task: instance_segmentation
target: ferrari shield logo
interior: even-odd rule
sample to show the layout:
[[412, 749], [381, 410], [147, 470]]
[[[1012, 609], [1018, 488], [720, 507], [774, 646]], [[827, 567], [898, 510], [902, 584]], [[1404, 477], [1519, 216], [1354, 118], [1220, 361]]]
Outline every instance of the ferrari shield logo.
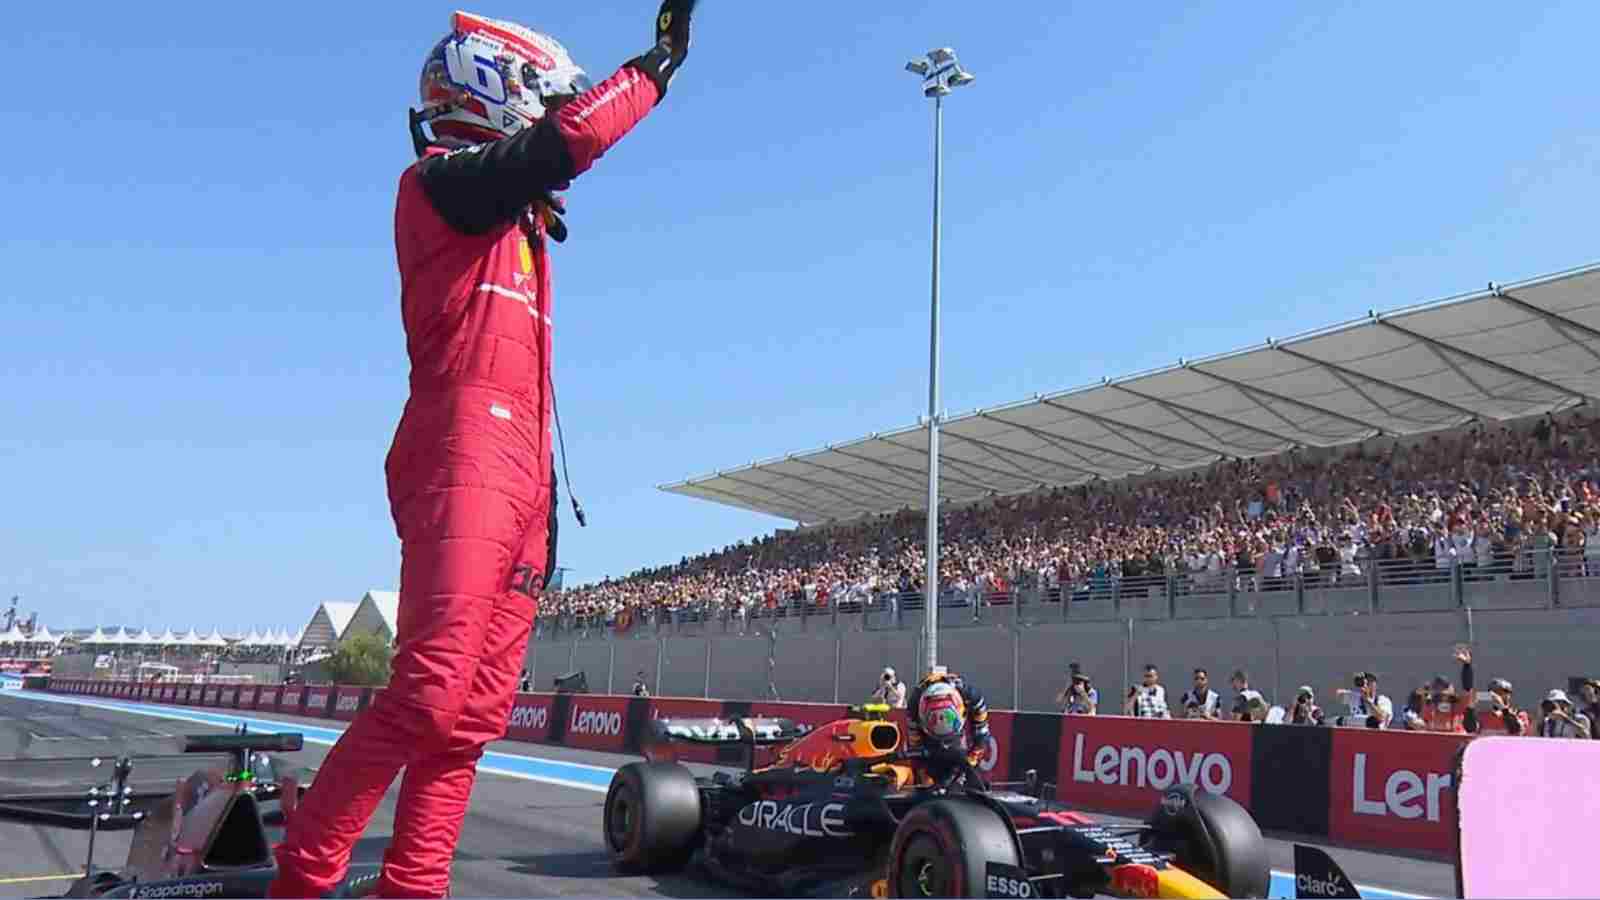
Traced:
[[519, 243], [519, 253], [521, 270], [524, 275], [531, 273], [533, 268], [533, 260], [530, 245], [525, 237]]

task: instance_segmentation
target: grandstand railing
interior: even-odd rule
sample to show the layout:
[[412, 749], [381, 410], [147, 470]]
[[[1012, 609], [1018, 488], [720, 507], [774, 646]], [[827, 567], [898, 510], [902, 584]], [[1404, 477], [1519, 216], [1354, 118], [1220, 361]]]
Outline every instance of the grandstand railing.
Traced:
[[[1422, 612], [1455, 609], [1600, 607], [1600, 547], [1525, 548], [1489, 557], [1484, 564], [1417, 556], [1389, 559], [1364, 558], [1322, 566], [1308, 563], [1289, 573], [1237, 568], [1127, 576], [1112, 572], [1058, 586], [1023, 573], [1005, 590], [947, 588], [940, 593], [941, 627], [1106, 620], [1212, 618], [1364, 613]], [[753, 634], [783, 627], [856, 630], [920, 628], [925, 601], [922, 591], [844, 591], [819, 601], [799, 594], [778, 603], [695, 601], [592, 615], [569, 610], [539, 616], [534, 638], [544, 640], [645, 638], [663, 634]]]

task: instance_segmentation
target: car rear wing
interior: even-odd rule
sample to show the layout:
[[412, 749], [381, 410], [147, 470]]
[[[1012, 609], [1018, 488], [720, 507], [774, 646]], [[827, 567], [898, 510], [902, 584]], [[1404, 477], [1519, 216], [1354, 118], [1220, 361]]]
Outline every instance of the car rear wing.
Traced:
[[655, 719], [650, 722], [643, 748], [645, 756], [652, 760], [677, 760], [675, 745], [694, 745], [714, 747], [747, 748], [749, 752], [747, 767], [753, 767], [757, 748], [787, 744], [807, 734], [811, 729], [788, 718], [776, 717], [743, 717], [727, 718], [706, 717], [702, 718]]

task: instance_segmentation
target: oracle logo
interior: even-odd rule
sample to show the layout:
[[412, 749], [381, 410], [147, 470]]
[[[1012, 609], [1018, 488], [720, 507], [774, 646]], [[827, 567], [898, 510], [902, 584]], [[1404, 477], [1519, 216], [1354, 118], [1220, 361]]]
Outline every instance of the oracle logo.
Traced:
[[589, 710], [580, 711], [575, 708], [569, 724], [569, 732], [580, 734], [620, 735], [622, 731], [622, 717], [620, 713]]
[[1441, 794], [1452, 786], [1452, 776], [1440, 773], [1427, 773], [1425, 778], [1410, 769], [1396, 769], [1384, 780], [1381, 797], [1368, 797], [1367, 754], [1357, 752], [1354, 757], [1352, 780], [1353, 814], [1382, 817], [1392, 816], [1408, 820], [1423, 818], [1430, 822], [1440, 822]]
[[508, 725], [513, 728], [530, 728], [535, 729], [547, 727], [548, 721], [548, 706], [540, 704], [541, 705], [516, 705], [511, 712]]
[[1077, 782], [1164, 790], [1174, 784], [1196, 784], [1211, 793], [1224, 794], [1232, 784], [1233, 775], [1230, 760], [1223, 754], [1179, 751], [1160, 748], [1148, 751], [1143, 747], [1102, 745], [1094, 751], [1092, 768], [1085, 768], [1085, 736], [1080, 733], [1074, 738], [1073, 779]]
[[360, 694], [341, 694], [336, 703], [336, 711], [345, 712], [353, 712], [357, 710], [360, 700]]

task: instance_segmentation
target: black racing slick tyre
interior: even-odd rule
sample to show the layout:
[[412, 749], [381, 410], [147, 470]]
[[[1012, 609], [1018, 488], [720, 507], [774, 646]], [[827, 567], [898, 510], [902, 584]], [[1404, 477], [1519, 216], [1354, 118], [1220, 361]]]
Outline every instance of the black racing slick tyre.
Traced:
[[1209, 884], [1230, 898], [1268, 898], [1271, 877], [1266, 845], [1258, 825], [1246, 809], [1230, 798], [1198, 789], [1192, 785], [1180, 785], [1167, 790], [1149, 822], [1157, 844], [1176, 853], [1178, 866]]
[[891, 842], [887, 888], [890, 898], [961, 898], [984, 897], [987, 868], [991, 862], [1019, 868], [1021, 861], [1010, 829], [999, 813], [980, 803], [947, 798], [926, 802], [914, 808], [900, 823]]
[[603, 828], [606, 844], [615, 866], [622, 871], [634, 873], [657, 873], [675, 871], [683, 867], [698, 844], [702, 827], [702, 805], [698, 787], [690, 770], [675, 762], [636, 762], [625, 765], [616, 772], [607, 794], [603, 816]]

